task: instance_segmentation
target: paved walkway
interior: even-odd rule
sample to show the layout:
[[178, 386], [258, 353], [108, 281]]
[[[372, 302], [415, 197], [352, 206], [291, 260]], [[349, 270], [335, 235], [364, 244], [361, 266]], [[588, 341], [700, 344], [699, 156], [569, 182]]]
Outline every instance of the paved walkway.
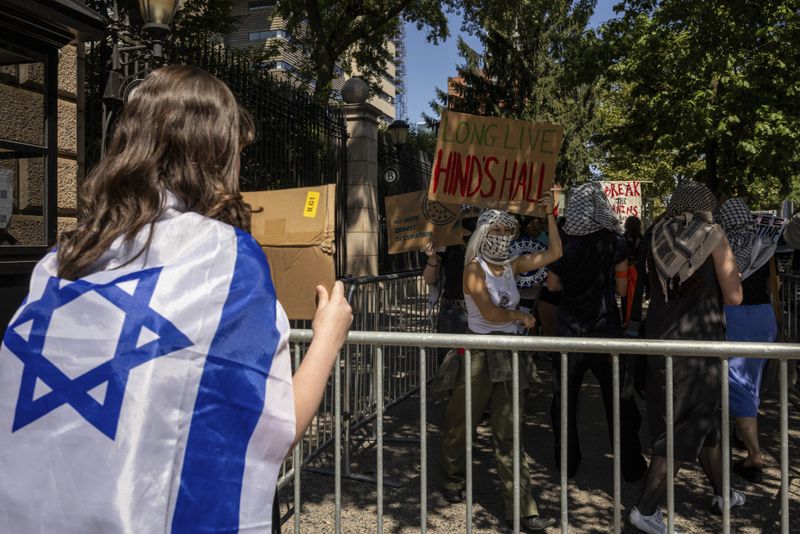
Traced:
[[[579, 418], [583, 461], [576, 477], [570, 483], [570, 531], [574, 533], [604, 533], [612, 531], [613, 509], [612, 456], [598, 387], [590, 373], [582, 393]], [[778, 414], [780, 405], [776, 399], [768, 398], [762, 403], [761, 438], [766, 460], [764, 484], [752, 485], [732, 474], [732, 486], [746, 491], [748, 504], [732, 512], [732, 533], [779, 533], [780, 490]], [[542, 514], [558, 518], [560, 497], [559, 478], [553, 461], [553, 440], [549, 424], [550, 382], [549, 364], [539, 364], [542, 383], [533, 384], [527, 400], [524, 430], [525, 450], [530, 457], [533, 483]], [[420, 466], [419, 445], [387, 443], [384, 459], [385, 476], [404, 483], [399, 489], [385, 488], [384, 507], [384, 533], [419, 533]], [[488, 422], [483, 420], [474, 454], [474, 533], [508, 532], [503, 519], [503, 508]], [[429, 402], [428, 499], [428, 531], [432, 533], [461, 533], [466, 531], [466, 508], [464, 504], [450, 506], [438, 493], [440, 478], [438, 460], [444, 403]], [[712, 491], [697, 465], [681, 470], [676, 480], [677, 527], [687, 533], [722, 532], [721, 519], [708, 513]], [[302, 483], [303, 510], [301, 517], [302, 533], [325, 533], [334, 531], [334, 498], [332, 477], [304, 472]], [[374, 484], [342, 480], [342, 533], [376, 533], [376, 492]], [[790, 510], [792, 521], [790, 532], [800, 532], [800, 404], [790, 405]], [[418, 436], [419, 399], [415, 396], [387, 412], [384, 424], [385, 436]], [[368, 440], [363, 449], [353, 456], [353, 473], [374, 474], [375, 450]], [[636, 501], [641, 485], [622, 482], [623, 519]], [[281, 511], [285, 515], [292, 490], [289, 486], [281, 495]], [[284, 532], [292, 532], [293, 521], [291, 517], [284, 526]], [[643, 442], [647, 443], [646, 423], [642, 433]], [[557, 526], [549, 532], [561, 532]], [[637, 532], [629, 527], [623, 532]]]

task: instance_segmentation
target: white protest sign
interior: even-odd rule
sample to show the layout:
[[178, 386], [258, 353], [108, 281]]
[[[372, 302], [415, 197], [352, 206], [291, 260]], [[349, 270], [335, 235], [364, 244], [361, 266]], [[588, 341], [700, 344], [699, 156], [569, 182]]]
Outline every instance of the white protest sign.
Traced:
[[631, 216], [642, 217], [642, 203], [641, 182], [637, 181], [608, 181], [602, 183], [604, 191], [618, 217], [624, 221], [627, 217]]

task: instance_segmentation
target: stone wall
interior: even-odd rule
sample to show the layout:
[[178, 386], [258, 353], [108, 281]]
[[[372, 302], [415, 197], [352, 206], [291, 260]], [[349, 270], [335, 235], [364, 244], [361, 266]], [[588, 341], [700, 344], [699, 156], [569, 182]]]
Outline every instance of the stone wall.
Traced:
[[[60, 50], [58, 77], [58, 152], [57, 179], [58, 201], [58, 233], [74, 227], [76, 210], [78, 126], [77, 117], [77, 89], [78, 71], [76, 46], [68, 45]], [[3, 112], [0, 116], [0, 138], [31, 144], [44, 144], [44, 100], [43, 96], [44, 66], [39, 63], [0, 67], [0, 100], [3, 104]], [[21, 245], [45, 245], [42, 212], [44, 192], [44, 158], [27, 158], [11, 160], [0, 160], [0, 166], [14, 171], [14, 211], [9, 230]]]

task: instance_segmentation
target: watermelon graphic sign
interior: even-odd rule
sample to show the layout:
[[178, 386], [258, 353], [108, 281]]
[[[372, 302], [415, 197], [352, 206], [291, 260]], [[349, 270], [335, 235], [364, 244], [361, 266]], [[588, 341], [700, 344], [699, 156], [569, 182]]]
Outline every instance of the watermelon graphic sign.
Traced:
[[430, 199], [446, 203], [473, 205], [529, 215], [543, 215], [543, 211], [535, 204], [553, 185], [556, 165], [563, 138], [563, 127], [555, 124], [532, 122], [443, 111], [441, 120], [429, 188]]
[[429, 200], [426, 190], [409, 193], [385, 197], [385, 204], [387, 225], [388, 253], [393, 254], [412, 251], [420, 251], [430, 241], [434, 241], [437, 247], [463, 243], [460, 205], [449, 205]]

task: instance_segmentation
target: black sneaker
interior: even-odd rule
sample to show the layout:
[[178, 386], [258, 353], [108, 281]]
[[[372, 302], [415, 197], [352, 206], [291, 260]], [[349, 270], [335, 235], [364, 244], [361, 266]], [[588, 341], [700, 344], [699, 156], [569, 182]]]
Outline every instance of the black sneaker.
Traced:
[[454, 504], [462, 503], [465, 499], [465, 493], [463, 489], [444, 489], [441, 493], [443, 498], [449, 503]]
[[[520, 532], [536, 532], [543, 531], [556, 524], [556, 520], [553, 518], [545, 518], [538, 516], [529, 516], [520, 519]], [[508, 526], [513, 529], [513, 520], [507, 520]]]

